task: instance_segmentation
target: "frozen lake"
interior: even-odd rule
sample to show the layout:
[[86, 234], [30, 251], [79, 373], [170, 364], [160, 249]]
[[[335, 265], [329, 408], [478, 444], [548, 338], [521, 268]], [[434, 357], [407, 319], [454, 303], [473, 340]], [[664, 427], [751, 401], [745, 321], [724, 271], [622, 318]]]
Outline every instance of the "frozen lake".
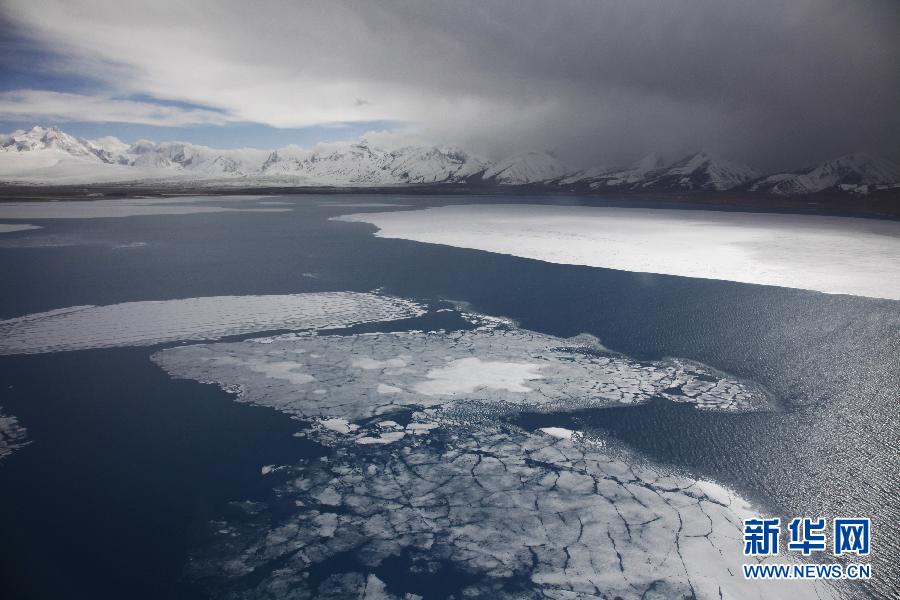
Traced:
[[[0, 207], [0, 225], [26, 221], [36, 229], [6, 228], [0, 240], [0, 333], [0, 530], [0, 579], [16, 598], [131, 598], [295, 597], [561, 597], [689, 595], [700, 597], [888, 597], [899, 592], [897, 391], [900, 387], [900, 328], [896, 222], [827, 217], [571, 205], [572, 198], [527, 198], [527, 207], [510, 198], [299, 195], [202, 198]], [[875, 520], [874, 580], [868, 584], [751, 586], [740, 575], [740, 517], [752, 514], [870, 516]], [[51, 565], [66, 577], [42, 578], [36, 565]]]

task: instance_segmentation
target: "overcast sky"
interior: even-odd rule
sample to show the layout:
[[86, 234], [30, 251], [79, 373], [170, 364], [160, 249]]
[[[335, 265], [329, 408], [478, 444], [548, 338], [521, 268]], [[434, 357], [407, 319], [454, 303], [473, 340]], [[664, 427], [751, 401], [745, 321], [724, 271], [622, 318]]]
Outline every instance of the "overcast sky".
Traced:
[[701, 147], [764, 169], [791, 168], [852, 151], [868, 151], [900, 160], [900, 4], [897, 0], [500, 0], [312, 2], [288, 1], [155, 1], [1, 0], [0, 121], [7, 123], [54, 122], [88, 131], [208, 142], [211, 136], [223, 145], [262, 146], [353, 137], [368, 129], [392, 131], [387, 135], [458, 145], [488, 156], [549, 148], [574, 163], [623, 163], [655, 150], [671, 159]]

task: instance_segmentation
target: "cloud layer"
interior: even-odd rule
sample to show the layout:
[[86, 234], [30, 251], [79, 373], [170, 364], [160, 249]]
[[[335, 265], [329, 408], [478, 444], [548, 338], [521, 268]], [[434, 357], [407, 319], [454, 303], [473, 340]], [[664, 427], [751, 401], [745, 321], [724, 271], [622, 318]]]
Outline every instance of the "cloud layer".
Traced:
[[[880, 152], [896, 158], [900, 125], [900, 5], [890, 0], [847, 3], [836, 0], [625, 0], [540, 2], [536, 0], [429, 2], [402, 1], [256, 2], [220, 1], [129, 3], [111, 1], [5, 0], [2, 14], [16, 29], [60, 56], [53, 68], [73, 70], [106, 83], [102, 101], [137, 94], [207, 106], [223, 112], [174, 110], [164, 119], [216, 119], [257, 122], [280, 127], [297, 127], [336, 122], [386, 120], [404, 122], [437, 141], [462, 144], [488, 154], [547, 147], [591, 161], [621, 162], [653, 149], [673, 155], [702, 147], [768, 168], [795, 165], [854, 150]], [[96, 110], [84, 99], [64, 115], [99, 114], [108, 119], [146, 118], [143, 107], [133, 106]], [[2, 112], [14, 110], [4, 97]]]
[[94, 122], [124, 122], [159, 126], [210, 125], [222, 125], [233, 121], [228, 115], [218, 111], [163, 105], [156, 103], [114, 98], [101, 95], [90, 95], [38, 90], [18, 90], [0, 93], [0, 120], [68, 120]]

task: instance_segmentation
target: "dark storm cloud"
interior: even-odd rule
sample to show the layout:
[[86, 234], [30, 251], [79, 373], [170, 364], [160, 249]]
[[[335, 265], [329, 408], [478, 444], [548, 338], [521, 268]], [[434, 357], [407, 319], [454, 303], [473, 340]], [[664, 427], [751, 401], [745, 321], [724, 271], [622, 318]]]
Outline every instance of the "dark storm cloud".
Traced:
[[382, 2], [255, 2], [144, 3], [5, 0], [5, 16], [21, 30], [57, 52], [87, 77], [99, 77], [123, 93], [173, 99], [224, 110], [231, 119], [294, 127], [323, 123], [380, 119], [407, 122], [422, 135], [492, 153], [550, 147], [575, 160], [619, 162], [656, 149], [671, 157], [701, 147], [767, 168], [794, 166], [858, 149], [900, 158], [900, 3], [894, 1], [782, 0], [669, 0]]

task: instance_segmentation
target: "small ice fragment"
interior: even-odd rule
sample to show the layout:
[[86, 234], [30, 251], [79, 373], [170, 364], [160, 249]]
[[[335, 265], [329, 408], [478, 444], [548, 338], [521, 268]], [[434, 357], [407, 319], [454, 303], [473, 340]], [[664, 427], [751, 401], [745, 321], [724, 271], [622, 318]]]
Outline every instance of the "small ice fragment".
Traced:
[[406, 430], [411, 433], [415, 435], [422, 435], [426, 434], [431, 430], [438, 427], [439, 423], [429, 422], [427, 423], [411, 423], [406, 426]]
[[357, 444], [365, 445], [380, 444], [387, 444], [392, 443], [401, 439], [405, 436], [405, 432], [401, 431], [394, 431], [390, 432], [384, 433], [377, 437], [371, 437], [367, 436], [356, 439]]
[[335, 432], [347, 434], [358, 429], [357, 425], [350, 423], [345, 419], [341, 418], [331, 418], [327, 419], [323, 419], [318, 422], [327, 429]]
[[407, 366], [409, 357], [402, 355], [396, 358], [381, 361], [367, 357], [354, 359], [351, 364], [354, 367], [360, 368], [364, 370], [369, 370], [391, 368], [401, 368]]
[[563, 439], [571, 439], [575, 432], [569, 429], [558, 427], [546, 427], [539, 430], [546, 434], [556, 438]]
[[321, 504], [334, 506], [340, 504], [342, 497], [333, 487], [329, 486], [314, 496]]

